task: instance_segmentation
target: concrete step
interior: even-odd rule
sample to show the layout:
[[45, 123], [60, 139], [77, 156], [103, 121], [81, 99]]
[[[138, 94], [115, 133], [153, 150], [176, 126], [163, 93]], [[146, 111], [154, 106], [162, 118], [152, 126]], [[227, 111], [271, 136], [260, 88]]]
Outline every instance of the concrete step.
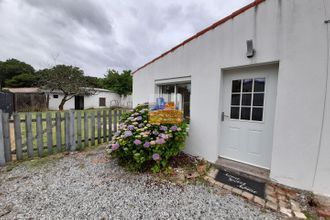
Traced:
[[215, 164], [215, 165], [218, 169], [222, 169], [244, 176], [248, 178], [251, 178], [257, 181], [266, 182], [270, 181], [269, 175], [270, 171], [266, 169], [247, 164], [232, 160], [220, 157], [219, 157]]

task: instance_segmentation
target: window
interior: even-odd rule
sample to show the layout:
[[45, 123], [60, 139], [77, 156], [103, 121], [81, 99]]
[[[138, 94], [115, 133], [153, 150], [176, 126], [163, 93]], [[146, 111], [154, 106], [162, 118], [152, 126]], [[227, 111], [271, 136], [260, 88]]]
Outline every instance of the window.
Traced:
[[99, 106], [101, 107], [105, 107], [106, 105], [106, 98], [102, 97], [100, 97], [99, 100]]
[[245, 79], [233, 80], [232, 83], [231, 101], [230, 118], [233, 119], [245, 120], [256, 121], [263, 121], [264, 104], [265, 90], [265, 78], [253, 78], [255, 79], [249, 78], [251, 79]]
[[177, 109], [182, 110], [185, 120], [189, 121], [190, 115], [190, 104], [191, 84], [189, 83], [177, 83], [179, 84], [174, 84], [162, 85], [158, 88], [160, 88], [160, 96], [164, 98], [166, 103], [167, 102], [174, 102], [176, 105]]
[[56, 94], [54, 94], [53, 97], [54, 99], [58, 99], [59, 96]]

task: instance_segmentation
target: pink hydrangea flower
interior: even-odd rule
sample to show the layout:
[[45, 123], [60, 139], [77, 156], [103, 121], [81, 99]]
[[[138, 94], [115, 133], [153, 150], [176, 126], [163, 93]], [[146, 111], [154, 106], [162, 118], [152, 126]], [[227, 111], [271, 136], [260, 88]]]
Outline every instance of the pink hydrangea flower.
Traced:
[[166, 131], [169, 129], [165, 126], [161, 125], [159, 129], [159, 130]]
[[120, 145], [118, 144], [120, 143], [115, 143], [111, 145], [111, 149], [114, 151], [118, 149]]
[[124, 137], [129, 137], [133, 135], [131, 131], [125, 131], [124, 133]]
[[160, 136], [159, 137], [163, 139], [167, 139], [168, 137], [168, 135], [162, 133], [158, 135]]
[[146, 142], [142, 145], [146, 148], [149, 148], [151, 144], [149, 143], [151, 142]]
[[142, 143], [139, 139], [135, 139], [137, 140], [134, 140], [134, 144], [137, 145], [141, 145]]
[[174, 126], [171, 126], [170, 130], [175, 131], [177, 131], [178, 127], [176, 125], [172, 125]]
[[152, 159], [156, 161], [160, 160], [161, 159], [159, 154], [155, 153], [152, 155]]
[[156, 144], [164, 144], [165, 142], [166, 141], [162, 138], [160, 138], [156, 140]]
[[127, 128], [132, 131], [133, 130], [135, 129], [134, 125], [129, 125]]

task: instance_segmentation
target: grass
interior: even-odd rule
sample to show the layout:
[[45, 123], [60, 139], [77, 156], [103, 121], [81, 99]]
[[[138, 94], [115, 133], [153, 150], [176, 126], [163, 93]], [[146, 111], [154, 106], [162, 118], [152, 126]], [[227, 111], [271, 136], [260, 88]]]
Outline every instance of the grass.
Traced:
[[[102, 111], [105, 110], [111, 110], [108, 108], [101, 108], [97, 109], [93, 109], [79, 110], [73, 110], [76, 112], [81, 112], [82, 116], [84, 112], [90, 113], [94, 112], [95, 116], [98, 111], [104, 112]], [[53, 110], [49, 111], [45, 111], [41, 112], [43, 120], [44, 119], [45, 119], [48, 112], [51, 113], [52, 118], [54, 118], [56, 114], [59, 111]], [[21, 112], [20, 115], [21, 120], [25, 120], [25, 113], [23, 112]], [[29, 112], [32, 114], [32, 118], [36, 119], [36, 115], [40, 112]], [[65, 111], [61, 111], [62, 118], [64, 116], [64, 112], [67, 112]]]
[[26, 165], [29, 165], [27, 166], [33, 168], [36, 167], [40, 167], [44, 165], [55, 161], [64, 157], [64, 156], [65, 155], [57, 153], [59, 154], [55, 154], [50, 157], [38, 158], [31, 160], [26, 163]]
[[304, 213], [307, 219], [310, 220], [317, 220], [318, 219], [317, 215], [307, 211], [304, 212]]
[[[53, 152], [55, 153], [46, 157], [38, 158], [40, 157], [34, 157], [33, 159], [25, 158], [24, 157], [24, 161], [13, 161], [6, 164], [5, 169], [7, 173], [19, 165], [22, 164], [28, 168], [36, 168], [41, 167], [47, 164], [51, 164], [63, 158], [65, 158], [64, 157], [66, 153], [64, 152]], [[103, 148], [105, 146], [101, 145], [96, 145], [98, 146], [91, 146], [84, 148], [83, 148], [79, 151], [86, 152], [86, 154], [87, 156], [89, 152], [93, 152], [94, 150]], [[0, 182], [1, 184], [1, 179]]]

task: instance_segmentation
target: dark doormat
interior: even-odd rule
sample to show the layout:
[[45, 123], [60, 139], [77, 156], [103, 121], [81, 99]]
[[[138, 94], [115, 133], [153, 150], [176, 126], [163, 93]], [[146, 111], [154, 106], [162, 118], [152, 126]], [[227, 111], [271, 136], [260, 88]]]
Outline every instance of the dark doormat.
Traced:
[[265, 182], [262, 182], [256, 181], [252, 179], [244, 177], [235, 173], [231, 172], [221, 169], [219, 169], [219, 171], [215, 179], [216, 180], [223, 183], [242, 190], [250, 193], [262, 198], [265, 198]]

